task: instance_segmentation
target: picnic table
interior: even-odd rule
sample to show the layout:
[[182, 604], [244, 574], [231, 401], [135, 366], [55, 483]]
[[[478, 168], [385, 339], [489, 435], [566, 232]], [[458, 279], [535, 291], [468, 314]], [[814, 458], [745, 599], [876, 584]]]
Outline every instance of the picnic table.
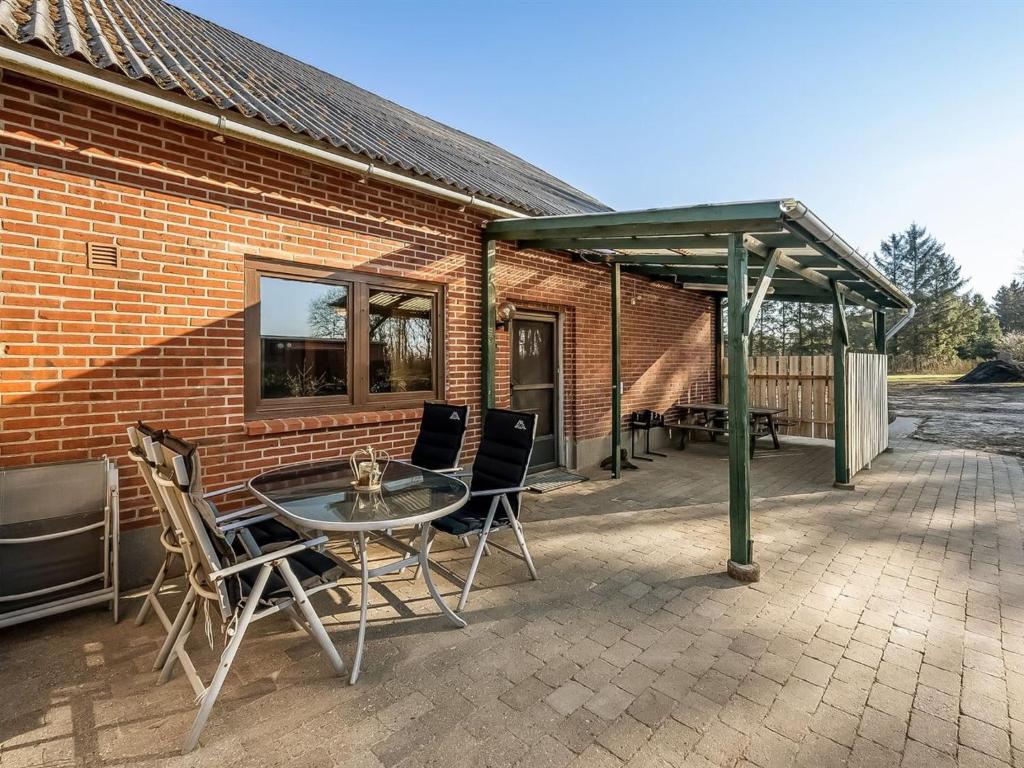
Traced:
[[[721, 403], [699, 403], [685, 402], [676, 404], [677, 418], [666, 419], [664, 425], [671, 435], [672, 430], [678, 430], [680, 434], [680, 449], [685, 450], [688, 432], [697, 431], [707, 432], [714, 442], [719, 434], [728, 434], [728, 405]], [[750, 453], [753, 458], [757, 438], [771, 436], [775, 450], [781, 448], [777, 429], [780, 415], [787, 413], [785, 408], [750, 407]]]

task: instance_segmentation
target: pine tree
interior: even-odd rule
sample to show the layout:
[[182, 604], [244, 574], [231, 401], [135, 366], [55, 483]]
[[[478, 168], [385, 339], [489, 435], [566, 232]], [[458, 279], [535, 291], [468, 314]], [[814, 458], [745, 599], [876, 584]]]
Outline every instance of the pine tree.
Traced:
[[973, 294], [969, 299], [971, 312], [967, 319], [968, 337], [965, 343], [958, 352], [960, 357], [966, 359], [972, 359], [979, 358], [990, 359], [996, 356], [996, 346], [1002, 336], [998, 320], [981, 294]]
[[927, 363], [945, 363], [955, 358], [958, 350], [966, 344], [970, 325], [971, 303], [961, 292], [967, 282], [961, 273], [961, 268], [945, 249], [925, 228], [914, 223], [903, 232], [892, 234], [880, 244], [880, 252], [874, 255], [874, 260], [880, 271], [912, 298], [918, 306], [916, 317], [891, 351], [899, 357], [908, 357], [913, 370], [918, 370]]
[[1024, 281], [1014, 280], [1008, 284], [1000, 287], [997, 291], [994, 298], [994, 310], [1003, 334], [1024, 332]]

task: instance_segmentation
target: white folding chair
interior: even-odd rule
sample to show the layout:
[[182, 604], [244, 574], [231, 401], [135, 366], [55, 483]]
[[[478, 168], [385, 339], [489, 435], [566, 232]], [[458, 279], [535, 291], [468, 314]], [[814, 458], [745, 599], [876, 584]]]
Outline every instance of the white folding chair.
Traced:
[[[176, 666], [181, 666], [201, 705], [183, 747], [184, 754], [195, 748], [250, 623], [282, 612], [300, 617], [299, 625], [321, 646], [335, 674], [344, 675], [345, 666], [308, 597], [336, 585], [338, 581], [327, 576], [338, 564], [314, 549], [326, 543], [327, 537], [299, 541], [268, 553], [252, 556], [238, 554], [231, 535], [245, 528], [246, 520], [236, 520], [227, 533], [217, 522], [211, 504], [204, 498], [198, 483], [198, 461], [194, 446], [165, 433], [159, 444], [149, 443], [154, 482], [161, 493], [181, 546], [189, 585], [188, 593], [171, 627], [165, 646], [160, 682], [167, 682]], [[229, 637], [210, 685], [205, 685], [185, 647], [201, 609], [209, 615], [211, 609], [218, 615]]]
[[[136, 617], [135, 623], [138, 627], [145, 622], [150, 612], [156, 615], [167, 633], [171, 633], [173, 623], [161, 600], [161, 591], [177, 560], [182, 559], [182, 549], [163, 492], [155, 483], [153, 471], [154, 464], [150, 457], [153, 445], [159, 443], [170, 432], [147, 425], [141, 422], [127, 428], [130, 443], [129, 458], [135, 462], [152, 497], [161, 525], [159, 540], [165, 552], [164, 559]], [[236, 485], [201, 494], [211, 509], [219, 529], [225, 532], [238, 531], [239, 543], [251, 557], [300, 541], [304, 536], [277, 520], [276, 515], [261, 504], [252, 505], [224, 514], [218, 514], [211, 499], [245, 491], [245, 485]], [[201, 472], [197, 452], [192, 460], [196, 486], [201, 488]], [[154, 663], [154, 670], [160, 669], [166, 661], [166, 651], [159, 653]]]
[[140, 626], [145, 622], [150, 612], [156, 615], [167, 633], [171, 630], [172, 621], [160, 601], [160, 592], [169, 573], [173, 568], [176, 561], [182, 559], [182, 549], [177, 540], [173, 525], [162, 496], [153, 479], [153, 468], [149, 457], [149, 445], [161, 432], [141, 422], [127, 428], [130, 445], [128, 456], [136, 465], [151, 495], [160, 523], [159, 541], [165, 553], [163, 561], [135, 619], [135, 625]]

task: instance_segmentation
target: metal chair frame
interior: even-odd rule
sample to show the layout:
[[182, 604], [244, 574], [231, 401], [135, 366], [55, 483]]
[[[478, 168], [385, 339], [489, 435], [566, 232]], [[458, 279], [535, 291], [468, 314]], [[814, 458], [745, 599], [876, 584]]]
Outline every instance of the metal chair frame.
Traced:
[[[478, 542], [468, 574], [464, 582], [456, 610], [460, 612], [465, 608], [482, 556], [489, 553], [489, 545], [526, 563], [531, 580], [538, 580], [539, 576], [528, 548], [522, 526], [517, 513], [513, 511], [509, 494], [522, 493], [528, 490], [525, 482], [532, 456], [533, 442], [526, 457], [523, 472], [518, 486], [496, 489], [490, 489], [473, 491], [471, 481], [469, 499], [491, 497], [491, 502], [483, 527], [479, 532], [473, 531], [457, 536], [468, 547], [470, 536], [478, 536]], [[515, 551], [496, 542], [487, 543], [490, 534], [511, 528], [515, 536], [520, 552]], [[495, 525], [494, 521], [500, 504], [504, 507], [507, 519]], [[426, 549], [428, 557], [433, 537], [425, 538], [422, 545]], [[536, 422], [534, 420], [532, 440], [535, 440]], [[472, 473], [456, 473], [457, 476], [468, 476]], [[434, 527], [435, 531], [445, 533]]]
[[[127, 428], [130, 444], [129, 457], [136, 465], [152, 497], [161, 527], [159, 541], [165, 553], [164, 559], [145, 597], [135, 620], [136, 627], [144, 624], [151, 612], [156, 615], [166, 633], [171, 634], [173, 621], [161, 601], [161, 592], [177, 560], [184, 561], [182, 548], [164, 496], [154, 477], [154, 465], [151, 458], [154, 443], [151, 437], [142, 433], [134, 425]], [[276, 517], [265, 505], [257, 504], [218, 516], [217, 521], [223, 531], [243, 530], [241, 541], [251, 556], [262, 554], [249, 532], [244, 530], [243, 524], [251, 524]], [[211, 499], [247, 490], [245, 485], [236, 485], [205, 493], [202, 498]], [[157, 670], [161, 668], [165, 659], [158, 656], [153, 668]], [[261, 510], [264, 514], [256, 515]]]
[[[288, 556], [326, 545], [327, 536], [304, 541], [236, 563], [223, 564], [203, 524], [203, 518], [189, 489], [191, 485], [184, 457], [150, 442], [147, 448], [153, 465], [153, 480], [160, 492], [182, 548], [189, 588], [182, 605], [173, 621], [161, 654], [161, 683], [169, 680], [176, 665], [181, 667], [201, 705], [184, 743], [183, 754], [195, 748], [246, 633], [251, 623], [278, 613], [290, 614], [323, 650], [334, 672], [340, 676], [345, 674], [345, 664], [309, 600], [311, 595], [337, 585], [336, 581], [323, 583], [311, 589], [303, 588], [291, 567]], [[230, 636], [210, 683], [205, 685], [185, 647], [203, 603], [208, 611], [210, 602], [217, 607]], [[245, 571], [254, 569], [258, 571], [249, 592], [231, 604], [226, 582]], [[263, 594], [268, 580], [275, 570], [287, 585], [290, 595], [286, 597], [270, 597]], [[232, 530], [243, 530], [254, 518], [232, 522]]]
[[[492, 501], [481, 533], [471, 533], [459, 537], [467, 546], [471, 535], [478, 535], [478, 542], [468, 574], [464, 582], [458, 605], [456, 610], [461, 612], [465, 608], [481, 558], [487, 551], [490, 546], [525, 562], [532, 580], [539, 580], [538, 574], [528, 549], [522, 526], [509, 501], [508, 494], [527, 491], [527, 486], [471, 492], [470, 498], [492, 496]], [[489, 534], [509, 529], [515, 534], [520, 553], [496, 542], [487, 543]], [[508, 521], [495, 525], [494, 521], [499, 503], [504, 506]], [[428, 553], [431, 541], [426, 542]]]

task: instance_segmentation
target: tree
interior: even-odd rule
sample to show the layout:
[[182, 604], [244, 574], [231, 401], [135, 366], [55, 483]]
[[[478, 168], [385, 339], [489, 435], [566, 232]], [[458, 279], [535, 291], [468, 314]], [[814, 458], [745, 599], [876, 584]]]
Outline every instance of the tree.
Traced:
[[347, 339], [347, 319], [348, 294], [346, 288], [340, 286], [331, 289], [311, 301], [307, 309], [307, 322], [315, 337], [331, 339]]
[[997, 291], [994, 298], [994, 310], [1003, 334], [1024, 332], [1024, 281], [1018, 280], [1012, 280], [1009, 284], [1001, 286]]
[[929, 364], [942, 364], [952, 361], [966, 344], [971, 331], [972, 304], [968, 297], [960, 293], [968, 281], [961, 275], [961, 268], [945, 249], [925, 228], [913, 223], [904, 232], [892, 234], [880, 244], [880, 252], [874, 255], [874, 260], [880, 271], [912, 298], [918, 306], [916, 317], [891, 350], [896, 357], [905, 359], [915, 371]]
[[973, 294], [969, 299], [971, 311], [967, 319], [969, 334], [967, 340], [958, 353], [961, 358], [968, 359], [982, 358], [987, 359], [994, 358], [1002, 335], [998, 319], [981, 294]]

